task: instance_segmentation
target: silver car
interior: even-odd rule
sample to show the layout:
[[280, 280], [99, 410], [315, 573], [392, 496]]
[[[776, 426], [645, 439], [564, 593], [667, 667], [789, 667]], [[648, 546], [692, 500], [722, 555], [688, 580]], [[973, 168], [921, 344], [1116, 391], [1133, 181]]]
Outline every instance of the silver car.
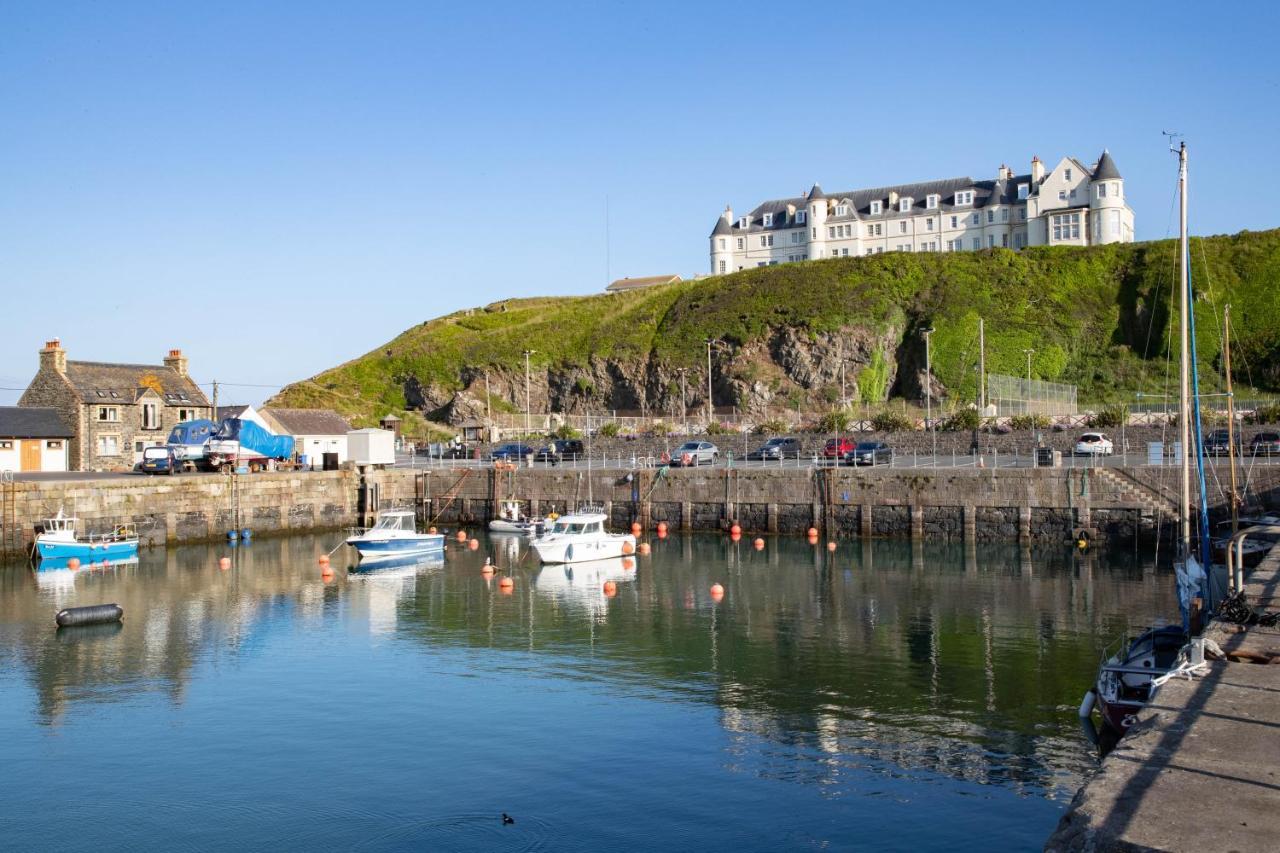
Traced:
[[707, 441], [690, 441], [685, 443], [671, 453], [671, 465], [678, 467], [694, 467], [706, 464], [714, 465], [718, 459], [719, 452], [717, 446]]

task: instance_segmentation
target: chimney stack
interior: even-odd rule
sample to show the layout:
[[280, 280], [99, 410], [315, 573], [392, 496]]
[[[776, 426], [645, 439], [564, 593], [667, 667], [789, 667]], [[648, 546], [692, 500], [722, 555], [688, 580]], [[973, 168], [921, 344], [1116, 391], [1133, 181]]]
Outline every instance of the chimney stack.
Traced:
[[172, 369], [184, 378], [188, 376], [188, 359], [182, 353], [180, 349], [171, 349], [164, 361], [164, 365]]
[[1038, 156], [1033, 156], [1031, 163], [1031, 175], [1033, 184], [1038, 184], [1044, 180], [1044, 167]]
[[55, 338], [46, 342], [43, 349], [39, 353], [41, 369], [48, 368], [65, 375], [67, 367], [66, 351], [62, 348], [59, 339]]
[[1012, 170], [1005, 164], [1001, 164], [998, 171], [999, 180], [1009, 180], [1012, 176]]

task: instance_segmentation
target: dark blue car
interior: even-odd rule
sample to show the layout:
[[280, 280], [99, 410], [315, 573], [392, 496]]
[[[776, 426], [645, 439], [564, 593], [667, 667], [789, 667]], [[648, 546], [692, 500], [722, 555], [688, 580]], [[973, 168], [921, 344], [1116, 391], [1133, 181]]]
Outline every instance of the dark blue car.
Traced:
[[182, 463], [177, 457], [171, 447], [165, 446], [146, 447], [143, 451], [142, 459], [139, 467], [142, 473], [151, 474], [163, 474], [172, 475], [182, 469]]
[[507, 461], [522, 462], [535, 453], [534, 449], [527, 445], [519, 443], [506, 443], [495, 448], [490, 455], [490, 461]]

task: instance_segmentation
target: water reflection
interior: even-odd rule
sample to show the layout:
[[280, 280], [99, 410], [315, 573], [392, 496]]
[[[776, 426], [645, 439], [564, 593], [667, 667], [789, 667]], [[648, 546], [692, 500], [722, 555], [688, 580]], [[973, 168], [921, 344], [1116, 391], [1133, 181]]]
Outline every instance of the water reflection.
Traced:
[[[332, 650], [310, 662], [312, 679], [356, 679], [372, 659], [357, 638], [394, 639], [396, 672], [420, 673], [424, 656], [465, 651], [467, 675], [503, 683], [513, 668], [555, 692], [684, 703], [712, 709], [724, 739], [722, 766], [728, 774], [814, 786], [832, 798], [879, 788], [868, 778], [922, 784], [940, 776], [1063, 801], [1092, 763], [1076, 729], [1074, 709], [1106, 642], [1135, 623], [1175, 610], [1168, 574], [1130, 556], [926, 543], [846, 542], [834, 553], [793, 540], [772, 540], [763, 551], [714, 536], [676, 536], [654, 542], [653, 557], [538, 568], [516, 536], [490, 540], [477, 552], [451, 548], [444, 557], [324, 577], [315, 560], [337, 542], [333, 537], [265, 539], [238, 549], [196, 547], [144, 553], [136, 564], [89, 570], [0, 568], [0, 684], [24, 683], [29, 691], [7, 697], [38, 725], [55, 726], [92, 709], [152, 696], [180, 709], [193, 684], [219, 685], [246, 662], [269, 654], [279, 637], [303, 636]], [[55, 609], [107, 601], [124, 607], [124, 623], [71, 633], [53, 631]], [[486, 556], [509, 573], [516, 585], [508, 596], [479, 571]], [[449, 682], [430, 685], [442, 702], [450, 702]], [[372, 740], [364, 746], [375, 760], [385, 746]], [[717, 603], [708, 590], [723, 583], [727, 595]]]

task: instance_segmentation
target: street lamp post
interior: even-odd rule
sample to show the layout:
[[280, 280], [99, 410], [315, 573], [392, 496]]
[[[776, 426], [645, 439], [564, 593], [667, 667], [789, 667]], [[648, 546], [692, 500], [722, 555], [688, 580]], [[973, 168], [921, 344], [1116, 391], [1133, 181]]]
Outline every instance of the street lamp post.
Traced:
[[927, 414], [926, 418], [931, 434], [933, 457], [933, 463], [936, 467], [936, 458], [937, 454], [936, 437], [931, 411], [932, 383], [931, 358], [931, 335], [935, 331], [934, 327], [926, 327], [920, 331], [925, 340], [926, 354], [926, 371], [925, 394]]
[[530, 374], [530, 356], [536, 352], [536, 350], [527, 349], [523, 352], [525, 363], [526, 385], [526, 406], [525, 416], [526, 428], [525, 435], [526, 441], [531, 433], [531, 417], [530, 419], [531, 407]]
[[[1031, 366], [1032, 356], [1036, 350], [1028, 348], [1023, 350], [1026, 355], [1027, 361], [1026, 374], [1027, 382], [1030, 383], [1031, 379]], [[1029, 386], [1027, 390], [1029, 393]]]

